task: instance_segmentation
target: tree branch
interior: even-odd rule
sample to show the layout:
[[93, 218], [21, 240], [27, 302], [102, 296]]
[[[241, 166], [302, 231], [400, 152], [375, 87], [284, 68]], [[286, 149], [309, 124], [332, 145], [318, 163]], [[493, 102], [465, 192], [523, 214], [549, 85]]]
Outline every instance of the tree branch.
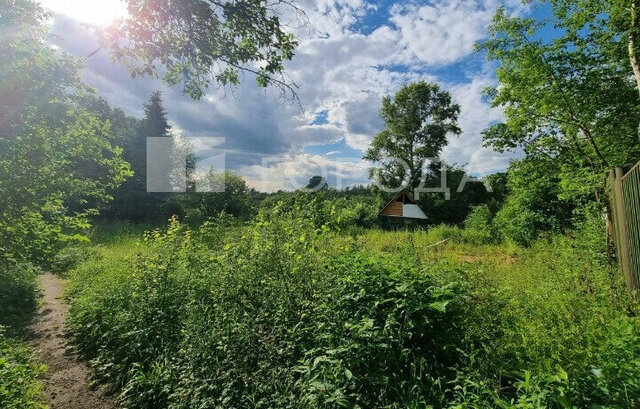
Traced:
[[[608, 168], [608, 163], [600, 151], [589, 129], [578, 120], [576, 113], [569, 98], [567, 97], [566, 93], [553, 69], [543, 53], [541, 53], [540, 57], [548, 72], [552, 83], [555, 84], [560, 94], [566, 105], [566, 107], [572, 119], [587, 138], [590, 146], [591, 146], [601, 163], [601, 167], [604, 169]], [[533, 45], [525, 33], [521, 34], [526, 43], [533, 49]]]
[[296, 90], [300, 88], [296, 83], [292, 81], [291, 84], [268, 75], [253, 69], [233, 63], [223, 58], [217, 58], [223, 62], [241, 71], [245, 71], [264, 78], [270, 83], [276, 85], [284, 91], [285, 95], [288, 90], [294, 99], [298, 104], [302, 108], [301, 102], [298, 95]]

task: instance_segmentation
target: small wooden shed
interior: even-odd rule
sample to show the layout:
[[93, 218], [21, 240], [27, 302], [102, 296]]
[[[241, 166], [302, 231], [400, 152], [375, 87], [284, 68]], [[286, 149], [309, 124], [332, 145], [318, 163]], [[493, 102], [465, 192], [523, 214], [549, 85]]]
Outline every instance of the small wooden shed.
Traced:
[[396, 225], [400, 224], [405, 225], [425, 224], [429, 219], [420, 207], [413, 199], [410, 192], [406, 189], [401, 190], [403, 191], [398, 192], [386, 206], [382, 210], [379, 215], [385, 225]]

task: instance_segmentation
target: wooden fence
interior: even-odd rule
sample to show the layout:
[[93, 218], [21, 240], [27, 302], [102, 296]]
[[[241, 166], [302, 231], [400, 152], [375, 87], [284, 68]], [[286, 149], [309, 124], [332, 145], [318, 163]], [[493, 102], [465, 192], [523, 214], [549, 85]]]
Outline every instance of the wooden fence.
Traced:
[[626, 277], [630, 291], [635, 292], [640, 291], [640, 161], [625, 174], [620, 167], [610, 172], [612, 220], [612, 233], [621, 270]]

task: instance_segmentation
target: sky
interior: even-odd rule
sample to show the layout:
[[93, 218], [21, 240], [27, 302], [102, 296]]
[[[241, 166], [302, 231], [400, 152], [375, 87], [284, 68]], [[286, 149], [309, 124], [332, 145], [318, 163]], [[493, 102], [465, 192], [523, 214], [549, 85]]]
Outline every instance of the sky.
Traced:
[[[192, 139], [196, 145], [205, 138], [224, 138], [226, 167], [240, 174], [250, 186], [262, 191], [290, 190], [304, 185], [312, 175], [323, 174], [333, 186], [342, 187], [367, 183], [369, 163], [361, 159], [371, 141], [383, 126], [378, 114], [383, 96], [392, 95], [405, 83], [421, 80], [436, 81], [451, 93], [454, 100], [462, 106], [459, 119], [462, 135], [450, 138], [441, 155], [446, 162], [463, 166], [471, 174], [481, 176], [504, 170], [518, 153], [499, 154], [482, 146], [482, 130], [503, 118], [502, 110], [492, 107], [483, 94], [484, 87], [496, 85], [495, 64], [488, 62], [483, 54], [474, 51], [474, 44], [486, 38], [489, 24], [497, 8], [503, 6], [512, 14], [528, 13], [517, 0], [434, 0], [430, 1], [346, 0], [297, 0], [308, 16], [307, 25], [294, 29], [300, 43], [293, 59], [285, 65], [286, 71], [299, 86], [300, 104], [282, 101], [277, 90], [258, 88], [252, 76], [245, 76], [241, 85], [234, 88], [210, 89], [202, 100], [195, 101], [183, 95], [180, 87], [169, 88], [158, 79], [130, 77], [127, 68], [112, 61], [105, 49], [87, 59], [83, 79], [112, 105], [123, 109], [127, 114], [142, 118], [143, 106], [153, 91], [162, 91], [170, 123], [174, 131]], [[104, 25], [126, 14], [126, 6], [118, 0], [40, 0], [49, 13], [54, 37], [51, 43], [61, 51], [77, 56], [87, 56], [100, 47], [89, 24]]]

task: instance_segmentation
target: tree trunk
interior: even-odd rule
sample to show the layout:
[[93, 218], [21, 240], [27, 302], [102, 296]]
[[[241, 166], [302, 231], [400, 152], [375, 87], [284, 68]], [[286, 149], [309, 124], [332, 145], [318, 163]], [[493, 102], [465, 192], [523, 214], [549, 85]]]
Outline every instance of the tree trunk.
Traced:
[[629, 31], [628, 38], [628, 50], [630, 62], [633, 69], [634, 74], [638, 88], [640, 94], [640, 62], [637, 55], [636, 48], [637, 43], [638, 17], [637, 11], [636, 0], [632, 0], [630, 12], [631, 12], [631, 18]]
[[[633, 70], [636, 81], [638, 91], [640, 96], [640, 62], [636, 51], [638, 28], [638, 16], [636, 0], [631, 1], [631, 9], [630, 7], [631, 17], [630, 26], [628, 36], [628, 50], [630, 62]], [[640, 125], [639, 123], [638, 132], [638, 138], [640, 138]]]

